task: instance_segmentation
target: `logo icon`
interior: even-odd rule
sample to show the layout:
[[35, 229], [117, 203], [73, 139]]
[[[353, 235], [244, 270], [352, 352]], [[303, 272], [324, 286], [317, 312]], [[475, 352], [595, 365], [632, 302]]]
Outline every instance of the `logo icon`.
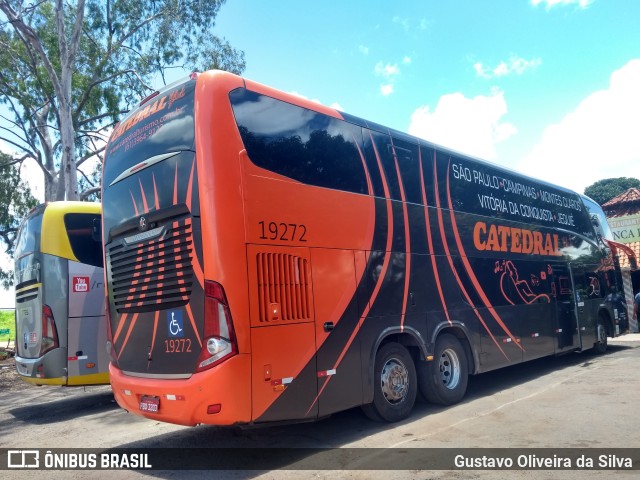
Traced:
[[25, 347], [26, 349], [27, 345], [32, 346], [38, 344], [38, 336], [37, 332], [33, 331], [34, 332], [29, 332], [25, 331], [23, 336], [24, 340]]
[[184, 337], [183, 320], [182, 315], [182, 311], [178, 310], [168, 312], [167, 316], [169, 336], [174, 337]]
[[147, 230], [148, 227], [147, 220], [144, 216], [141, 216], [139, 220], [139, 229], [140, 231], [144, 231]]
[[72, 286], [73, 284], [73, 292], [85, 293], [89, 291], [90, 289], [89, 285], [90, 279], [89, 277], [73, 277]]
[[8, 450], [8, 468], [17, 468], [21, 469], [28, 468], [39, 468], [39, 450]]

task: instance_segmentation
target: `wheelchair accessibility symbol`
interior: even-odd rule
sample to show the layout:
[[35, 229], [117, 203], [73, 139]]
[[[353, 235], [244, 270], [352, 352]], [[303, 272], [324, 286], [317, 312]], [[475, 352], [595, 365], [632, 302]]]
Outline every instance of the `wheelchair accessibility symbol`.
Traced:
[[184, 337], [183, 320], [182, 315], [182, 311], [178, 310], [179, 311], [169, 311], [167, 315], [168, 328], [168, 332], [170, 337]]

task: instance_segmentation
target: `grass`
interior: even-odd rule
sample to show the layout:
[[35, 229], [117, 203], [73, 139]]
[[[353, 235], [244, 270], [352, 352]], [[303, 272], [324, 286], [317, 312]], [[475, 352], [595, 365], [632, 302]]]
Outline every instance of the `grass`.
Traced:
[[0, 346], [6, 346], [7, 340], [15, 340], [15, 314], [13, 310], [8, 311], [6, 310], [0, 310], [0, 331], [8, 329], [10, 334], [0, 334]]

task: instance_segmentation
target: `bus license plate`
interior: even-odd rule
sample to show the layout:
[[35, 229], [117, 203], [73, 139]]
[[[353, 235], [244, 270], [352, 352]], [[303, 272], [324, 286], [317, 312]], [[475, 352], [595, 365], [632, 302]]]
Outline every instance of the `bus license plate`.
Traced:
[[150, 396], [142, 396], [140, 402], [140, 410], [146, 412], [156, 413], [159, 411], [160, 401], [160, 397]]

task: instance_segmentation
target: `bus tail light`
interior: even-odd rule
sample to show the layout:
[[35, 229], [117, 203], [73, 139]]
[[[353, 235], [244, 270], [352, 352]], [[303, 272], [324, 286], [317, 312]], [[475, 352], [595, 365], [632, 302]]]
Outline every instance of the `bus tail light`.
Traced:
[[199, 357], [196, 372], [198, 372], [208, 369], [237, 354], [238, 350], [230, 311], [224, 291], [223, 287], [218, 283], [211, 281], [205, 281], [205, 304], [204, 327], [204, 343]]
[[47, 305], [43, 305], [42, 310], [42, 338], [39, 356], [42, 356], [49, 351], [59, 347], [59, 343], [57, 331], [53, 314], [51, 308]]

